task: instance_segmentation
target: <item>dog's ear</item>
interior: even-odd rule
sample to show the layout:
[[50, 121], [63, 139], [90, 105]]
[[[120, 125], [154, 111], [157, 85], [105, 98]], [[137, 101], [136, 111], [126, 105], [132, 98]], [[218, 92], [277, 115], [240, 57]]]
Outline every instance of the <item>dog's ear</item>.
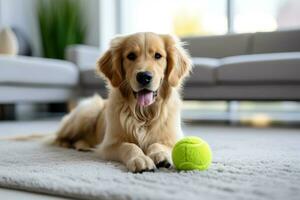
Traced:
[[188, 75], [191, 70], [191, 62], [190, 57], [186, 50], [182, 47], [179, 39], [173, 36], [167, 35], [162, 35], [163, 40], [164, 39], [166, 51], [167, 51], [167, 62], [166, 77], [170, 85], [173, 87], [180, 85], [184, 78]]
[[117, 37], [111, 41], [110, 48], [110, 49], [105, 52], [98, 61], [97, 64], [97, 68], [110, 82], [113, 87], [118, 87], [122, 82], [124, 80], [124, 76], [122, 64], [122, 45], [124, 38], [122, 37]]

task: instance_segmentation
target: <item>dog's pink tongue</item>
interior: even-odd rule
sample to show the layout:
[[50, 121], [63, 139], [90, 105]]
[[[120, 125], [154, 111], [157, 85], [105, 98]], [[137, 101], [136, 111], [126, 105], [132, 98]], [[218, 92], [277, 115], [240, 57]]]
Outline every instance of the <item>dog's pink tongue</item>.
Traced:
[[149, 91], [150, 92], [138, 92], [137, 97], [137, 101], [138, 105], [143, 106], [147, 106], [153, 103], [153, 92]]

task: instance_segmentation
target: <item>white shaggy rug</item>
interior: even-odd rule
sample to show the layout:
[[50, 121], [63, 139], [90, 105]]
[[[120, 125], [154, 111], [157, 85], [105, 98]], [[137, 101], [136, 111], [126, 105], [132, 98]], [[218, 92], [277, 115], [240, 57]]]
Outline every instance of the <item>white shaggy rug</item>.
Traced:
[[75, 198], [80, 199], [189, 199], [251, 199], [255, 200], [264, 199], [287, 199], [291, 200], [300, 198], [300, 130], [279, 129], [219, 128], [208, 129], [197, 126], [190, 126], [184, 129], [190, 135], [198, 135], [208, 141], [212, 148], [213, 154], [213, 164], [209, 170], [201, 172], [196, 171], [184, 172], [177, 172], [173, 170], [162, 170], [152, 173], [134, 174], [130, 173], [120, 164], [101, 161], [94, 153], [87, 153], [50, 146], [37, 141], [26, 142], [8, 141], [0, 141], [0, 186], [3, 187]]

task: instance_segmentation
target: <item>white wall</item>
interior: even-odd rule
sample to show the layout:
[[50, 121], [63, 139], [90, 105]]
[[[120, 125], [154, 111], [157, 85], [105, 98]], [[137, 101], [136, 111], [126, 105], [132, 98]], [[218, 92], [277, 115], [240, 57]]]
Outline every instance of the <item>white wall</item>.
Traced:
[[2, 0], [0, 0], [0, 30], [2, 27], [2, 8], [1, 10], [2, 6]]
[[117, 32], [116, 28], [116, 11], [117, 13], [116, 6], [116, 0], [100, 0], [99, 10], [100, 12], [100, 16], [99, 20], [100, 26], [100, 32], [99, 36], [100, 40], [100, 48], [102, 51], [107, 49], [109, 45], [110, 40], [115, 36]]
[[117, 18], [117, 10], [116, 8], [118, 0], [80, 0], [83, 11], [84, 17], [88, 26], [87, 37], [86, 44], [99, 47], [103, 50], [107, 49], [108, 46], [111, 39], [116, 35], [117, 31], [116, 23], [118, 19]]
[[83, 16], [85, 20], [85, 22], [88, 28], [87, 33], [85, 44], [89, 45], [96, 46], [98, 47], [100, 44], [100, 13], [99, 9], [100, 5], [100, 0], [80, 0], [81, 5], [83, 13]]

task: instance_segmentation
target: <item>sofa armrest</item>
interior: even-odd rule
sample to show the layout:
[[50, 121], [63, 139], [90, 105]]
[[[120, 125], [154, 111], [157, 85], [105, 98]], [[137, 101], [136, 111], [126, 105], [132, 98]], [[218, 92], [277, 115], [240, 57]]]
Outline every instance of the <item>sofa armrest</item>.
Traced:
[[91, 46], [83, 45], [72, 45], [66, 48], [66, 60], [70, 61], [77, 65], [78, 66], [80, 71], [84, 70], [95, 69], [96, 63], [101, 54], [101, 52], [99, 48]]

